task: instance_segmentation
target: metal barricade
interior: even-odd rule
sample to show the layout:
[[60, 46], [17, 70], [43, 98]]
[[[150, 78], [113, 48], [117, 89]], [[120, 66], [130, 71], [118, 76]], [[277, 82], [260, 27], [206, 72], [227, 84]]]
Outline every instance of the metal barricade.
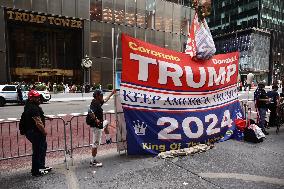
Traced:
[[[31, 143], [27, 140], [25, 136], [20, 134], [19, 129], [19, 120], [8, 120], [0, 123], [0, 147], [1, 145], [0, 154], [0, 161], [22, 157], [31, 156], [32, 154], [32, 147]], [[68, 151], [67, 147], [66, 138], [66, 123], [62, 118], [58, 117], [47, 119], [45, 121], [45, 128], [47, 132], [47, 153], [63, 151], [64, 155], [64, 161], [68, 170], [67, 155]]]
[[[69, 124], [70, 136], [69, 141], [70, 139], [70, 157], [72, 161], [72, 165], [73, 163], [73, 154], [75, 149], [86, 147], [90, 147], [92, 145], [93, 141], [93, 132], [90, 126], [86, 124], [86, 115], [88, 114], [84, 113], [86, 114], [79, 114], [75, 115], [75, 113], [68, 122]], [[115, 114], [113, 113], [104, 113], [104, 120], [108, 120], [109, 122], [109, 126], [108, 126], [112, 140], [113, 144], [117, 142], [116, 137], [116, 127]], [[102, 141], [101, 145], [105, 145], [105, 135], [102, 135], [102, 137], [101, 141]]]

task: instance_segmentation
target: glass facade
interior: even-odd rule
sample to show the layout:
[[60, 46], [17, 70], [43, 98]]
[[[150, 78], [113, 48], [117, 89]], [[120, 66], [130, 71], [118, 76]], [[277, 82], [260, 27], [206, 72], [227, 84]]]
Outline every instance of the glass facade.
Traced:
[[[67, 69], [76, 67], [76, 71], [80, 71], [80, 62], [83, 55], [87, 54], [95, 60], [91, 72], [92, 82], [101, 83], [103, 87], [112, 82], [113, 56], [111, 49], [112, 47], [112, 27], [115, 31], [115, 35], [122, 32], [142, 40], [176, 51], [183, 51], [188, 25], [191, 21], [192, 10], [184, 5], [188, 5], [190, 1], [182, 0], [98, 0], [42, 0], [34, 1], [18, 0], [16, 1], [0, 1], [1, 6], [24, 10], [28, 12], [33, 11], [37, 13], [44, 13], [59, 18], [79, 18], [84, 20], [82, 29], [73, 32], [50, 26], [45, 26], [35, 25], [30, 29], [26, 29], [28, 24], [24, 24], [17, 28], [16, 25], [9, 25], [9, 35], [14, 37], [9, 40], [9, 55], [14, 57], [9, 58], [12, 69], [20, 67], [24, 67], [33, 69], [38, 68], [50, 69], [54, 68], [63, 69]], [[118, 72], [121, 68], [121, 44], [120, 39], [116, 42], [118, 45]], [[80, 49], [77, 54], [73, 49]], [[17, 41], [25, 41], [18, 45]], [[76, 37], [72, 34], [77, 32]], [[6, 48], [2, 51], [6, 53]], [[32, 53], [36, 55], [31, 57]]]
[[212, 2], [212, 10], [211, 15], [207, 18], [208, 24], [210, 28], [216, 45], [217, 53], [223, 53], [236, 51], [240, 51], [240, 70], [242, 74], [246, 74], [249, 72], [254, 72], [257, 77], [264, 79], [269, 83], [273, 83], [271, 79], [276, 65], [283, 65], [284, 61], [283, 57], [284, 51], [283, 37], [284, 29], [284, 1], [280, 0], [216, 0]]
[[96, 0], [90, 0], [90, 19], [93, 21], [102, 21], [108, 23], [114, 23], [122, 25], [133, 26], [144, 28], [152, 29], [158, 31], [170, 32], [179, 34], [186, 35], [188, 26], [188, 22], [191, 22], [192, 9], [188, 7], [173, 3], [168, 1], [158, 0], [102, 0], [104, 1]]
[[[186, 37], [188, 25], [191, 21], [192, 10], [188, 7], [183, 6], [169, 1], [157, 0], [91, 0], [90, 5], [91, 33], [91, 51], [90, 56], [95, 58], [94, 65], [92, 71], [92, 76], [91, 83], [101, 83], [103, 87], [112, 82], [112, 58], [113, 56], [111, 51], [112, 27], [115, 31], [115, 37], [119, 31], [119, 33], [125, 33], [131, 36], [159, 46], [180, 52], [184, 50], [184, 45], [186, 41]], [[121, 39], [115, 42], [118, 43], [118, 50], [117, 54], [118, 60], [117, 71], [121, 71]]]

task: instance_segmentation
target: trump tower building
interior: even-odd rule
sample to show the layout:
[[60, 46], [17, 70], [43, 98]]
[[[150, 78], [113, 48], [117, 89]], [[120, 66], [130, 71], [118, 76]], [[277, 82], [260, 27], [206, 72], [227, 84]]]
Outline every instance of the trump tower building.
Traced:
[[[0, 83], [4, 83], [22, 81], [31, 82], [48, 82], [81, 83], [86, 82], [91, 84], [98, 83], [105, 87], [113, 82], [113, 65], [112, 38], [112, 29], [115, 35], [122, 32], [134, 37], [141, 39], [159, 46], [181, 52], [185, 46], [188, 23], [191, 21], [193, 10], [185, 5], [189, 1], [140, 0], [0, 0]], [[115, 56], [117, 57], [117, 70], [119, 74], [121, 67], [121, 41], [115, 39], [115, 44], [118, 44], [118, 50]], [[92, 59], [93, 63], [91, 68], [87, 70], [81, 67], [82, 59], [87, 55]]]

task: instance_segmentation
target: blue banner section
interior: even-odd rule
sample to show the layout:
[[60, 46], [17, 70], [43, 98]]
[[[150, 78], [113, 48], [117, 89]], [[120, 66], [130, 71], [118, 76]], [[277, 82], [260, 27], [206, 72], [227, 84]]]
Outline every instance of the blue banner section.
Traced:
[[171, 150], [175, 150], [192, 146], [198, 143], [217, 142], [217, 141], [229, 139], [232, 135], [235, 128], [234, 120], [243, 116], [240, 104], [237, 100], [232, 103], [212, 109], [207, 109], [204, 111], [200, 110], [188, 112], [163, 112], [159, 111], [125, 108], [124, 111], [127, 129], [128, 154], [157, 154], [163, 151]]

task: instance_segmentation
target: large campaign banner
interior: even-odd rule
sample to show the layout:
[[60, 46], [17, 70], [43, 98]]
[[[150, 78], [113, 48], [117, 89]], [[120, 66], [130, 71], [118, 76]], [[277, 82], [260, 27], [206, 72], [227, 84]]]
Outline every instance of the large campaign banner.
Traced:
[[172, 150], [189, 147], [201, 142], [214, 142], [227, 139], [232, 135], [235, 129], [234, 120], [242, 117], [241, 109], [237, 94], [238, 59], [239, 55], [238, 52], [214, 56], [212, 59], [204, 61], [194, 61], [187, 55], [150, 44], [122, 34], [122, 73], [120, 91], [120, 96], [125, 118], [127, 131], [127, 145], [128, 154], [156, 154], [163, 151]]

